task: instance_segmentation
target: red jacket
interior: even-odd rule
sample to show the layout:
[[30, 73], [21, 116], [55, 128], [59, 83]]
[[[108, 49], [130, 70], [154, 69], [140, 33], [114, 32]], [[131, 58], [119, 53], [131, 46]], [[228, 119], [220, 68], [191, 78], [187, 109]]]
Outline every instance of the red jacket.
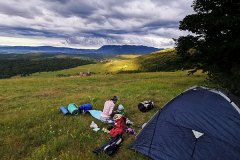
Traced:
[[124, 133], [125, 129], [127, 129], [126, 120], [125, 116], [122, 116], [120, 119], [115, 122], [115, 124], [114, 128], [111, 129], [109, 133], [111, 136], [112, 137], [117, 137], [115, 136], [120, 135]]

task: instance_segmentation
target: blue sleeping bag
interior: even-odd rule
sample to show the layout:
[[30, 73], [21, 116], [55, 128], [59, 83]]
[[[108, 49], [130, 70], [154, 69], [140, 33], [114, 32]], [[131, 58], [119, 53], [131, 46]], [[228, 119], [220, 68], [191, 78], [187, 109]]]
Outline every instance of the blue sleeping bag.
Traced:
[[89, 110], [93, 110], [91, 109], [93, 108], [91, 104], [84, 104], [80, 106], [78, 107], [80, 108], [78, 108], [80, 112], [85, 112]]

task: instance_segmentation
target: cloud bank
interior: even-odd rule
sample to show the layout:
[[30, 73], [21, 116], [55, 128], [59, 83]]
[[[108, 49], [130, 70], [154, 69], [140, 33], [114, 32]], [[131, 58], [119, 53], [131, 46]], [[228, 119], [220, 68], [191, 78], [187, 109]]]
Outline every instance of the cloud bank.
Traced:
[[45, 45], [60, 46], [82, 48], [97, 48], [103, 45], [113, 44], [117, 45], [124, 44], [154, 46], [152, 47], [164, 48], [173, 47], [174, 43], [172, 39], [184, 34], [178, 30], [179, 21], [183, 19], [186, 15], [193, 13], [191, 6], [193, 0], [121, 0], [117, 1], [109, 0], [50, 0], [9, 0], [7, 1], [0, 1], [0, 45]]

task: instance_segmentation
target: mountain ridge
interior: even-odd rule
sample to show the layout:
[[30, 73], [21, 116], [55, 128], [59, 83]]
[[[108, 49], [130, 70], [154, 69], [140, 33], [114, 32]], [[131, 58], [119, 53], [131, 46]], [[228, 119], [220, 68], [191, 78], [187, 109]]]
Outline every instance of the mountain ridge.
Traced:
[[99, 53], [118, 54], [144, 54], [153, 52], [158, 51], [164, 49], [162, 48], [157, 48], [151, 47], [140, 45], [105, 45], [101, 47], [98, 50]]
[[3, 54], [19, 53], [20, 54], [37, 52], [38, 53], [44, 53], [48, 54], [55, 53], [64, 53], [85, 54], [89, 54], [93, 53], [98, 54], [144, 54], [160, 50], [164, 49], [162, 48], [157, 48], [139, 45], [105, 45], [97, 49], [82, 49], [63, 47], [43, 46], [0, 46], [0, 53]]

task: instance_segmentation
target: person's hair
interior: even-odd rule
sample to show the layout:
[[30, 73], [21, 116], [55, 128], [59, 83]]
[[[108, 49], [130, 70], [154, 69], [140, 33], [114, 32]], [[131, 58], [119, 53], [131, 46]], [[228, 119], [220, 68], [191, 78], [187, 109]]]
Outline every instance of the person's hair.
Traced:
[[116, 102], [118, 99], [118, 97], [117, 96], [113, 96], [113, 98], [111, 98], [111, 100]]

